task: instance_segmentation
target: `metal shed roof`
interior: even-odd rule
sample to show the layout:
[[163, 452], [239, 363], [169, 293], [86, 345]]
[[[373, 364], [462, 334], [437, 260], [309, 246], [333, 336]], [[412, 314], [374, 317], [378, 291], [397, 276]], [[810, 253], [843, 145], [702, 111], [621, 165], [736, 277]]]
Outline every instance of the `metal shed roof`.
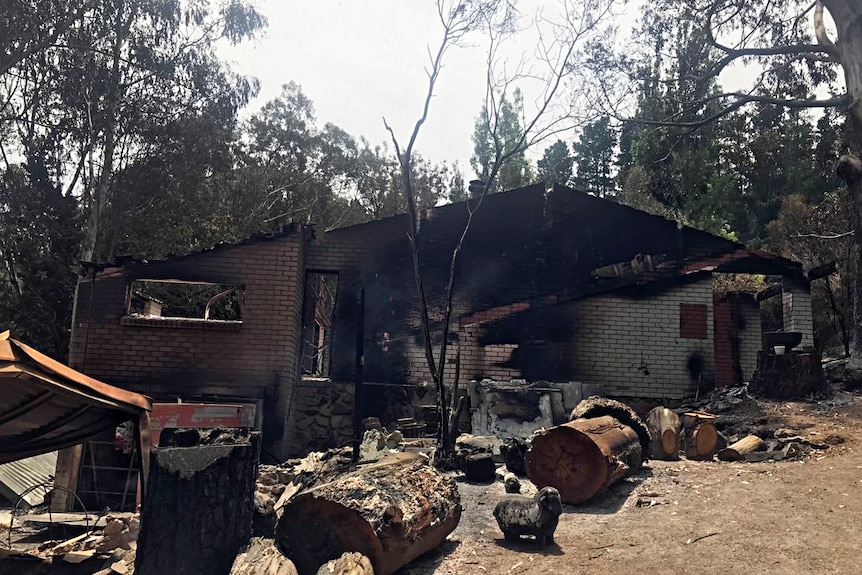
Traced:
[[9, 462], [75, 445], [105, 430], [116, 426], [124, 421], [146, 419], [146, 415], [151, 409], [151, 401], [148, 397], [103, 383], [74, 370], [46, 356], [15, 339], [7, 331], [0, 334], [0, 463]]

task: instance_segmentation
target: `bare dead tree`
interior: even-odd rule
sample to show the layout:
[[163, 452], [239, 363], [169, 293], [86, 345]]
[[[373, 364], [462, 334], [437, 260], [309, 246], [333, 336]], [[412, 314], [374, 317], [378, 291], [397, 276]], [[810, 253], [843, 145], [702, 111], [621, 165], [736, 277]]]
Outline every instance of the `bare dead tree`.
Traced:
[[[426, 363], [436, 389], [439, 415], [437, 461], [442, 462], [450, 458], [454, 445], [454, 434], [463, 403], [457, 401], [457, 386], [460, 379], [460, 349], [456, 361], [455, 386], [448, 396], [444, 377], [454, 310], [453, 301], [458, 274], [459, 257], [468, 238], [473, 219], [488, 193], [493, 190], [500, 170], [508, 161], [551, 136], [574, 128], [582, 123], [583, 116], [570, 99], [567, 106], [559, 107], [559, 97], [566, 83], [575, 80], [579, 68], [575, 65], [580, 50], [586, 42], [599, 34], [617, 0], [562, 1], [562, 21], [553, 22], [539, 14], [529, 27], [539, 33], [537, 48], [532, 58], [522, 57], [513, 68], [502, 55], [502, 47], [516, 34], [522, 31], [512, 2], [508, 0], [438, 0], [437, 9], [444, 32], [436, 52], [429, 54], [428, 82], [422, 112], [413, 129], [406, 147], [402, 147], [394, 131], [384, 118], [384, 124], [392, 139], [403, 177], [409, 216], [408, 240], [411, 249]], [[467, 37], [474, 33], [483, 33], [487, 42], [487, 74], [485, 101], [485, 120], [493, 146], [493, 161], [486, 181], [473, 189], [474, 195], [465, 202], [467, 213], [465, 224], [452, 252], [443, 299], [441, 343], [436, 355], [431, 332], [429, 306], [423, 274], [422, 254], [418, 237], [420, 233], [413, 178], [413, 153], [416, 140], [427, 118], [445, 55], [451, 47], [465, 46]], [[540, 85], [533, 110], [525, 120], [517, 137], [504, 139], [501, 133], [501, 104], [511, 90], [525, 81]], [[542, 34], [542, 23], [548, 31]]]

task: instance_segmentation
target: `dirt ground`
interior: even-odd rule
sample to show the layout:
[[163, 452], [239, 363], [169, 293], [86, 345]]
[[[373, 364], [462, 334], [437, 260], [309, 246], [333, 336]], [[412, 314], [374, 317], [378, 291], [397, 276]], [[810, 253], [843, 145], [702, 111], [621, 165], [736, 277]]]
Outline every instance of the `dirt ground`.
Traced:
[[459, 481], [463, 510], [462, 521], [444, 545], [400, 571], [398, 575], [511, 574], [690, 574], [850, 574], [862, 571], [862, 397], [842, 395], [821, 403], [789, 402], [759, 402], [760, 420], [770, 426], [797, 428], [801, 436], [829, 447], [821, 451], [813, 451], [804, 460], [760, 463], [681, 462], [650, 462], [635, 476], [624, 481], [583, 507], [566, 506], [556, 532], [556, 544], [539, 551], [529, 539], [517, 545], [505, 542], [491, 512], [503, 490], [501, 482], [483, 486]]

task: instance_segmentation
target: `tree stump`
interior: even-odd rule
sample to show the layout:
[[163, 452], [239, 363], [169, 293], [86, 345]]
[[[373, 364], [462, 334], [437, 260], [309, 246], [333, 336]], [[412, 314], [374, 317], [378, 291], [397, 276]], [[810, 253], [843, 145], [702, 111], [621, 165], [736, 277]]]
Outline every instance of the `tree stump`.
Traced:
[[235, 559], [229, 575], [298, 575], [292, 562], [281, 553], [273, 539], [267, 539], [254, 537], [249, 544]]
[[405, 453], [388, 456], [377, 463], [364, 466], [293, 497], [285, 507], [276, 529], [276, 539], [285, 553], [294, 563], [300, 575], [315, 575], [322, 564], [339, 557], [346, 552], [359, 552], [370, 559], [375, 575], [389, 575], [415, 558], [440, 545], [449, 533], [457, 526], [461, 512], [460, 499], [454, 481], [443, 476], [419, 455]]
[[815, 393], [826, 391], [826, 381], [822, 368], [820, 355], [816, 353], [792, 353], [780, 355], [773, 354], [759, 350], [756, 370], [748, 387], [749, 392], [756, 396], [777, 399], [805, 398]]
[[656, 407], [649, 412], [646, 423], [651, 436], [650, 449], [650, 456], [655, 459], [670, 460], [679, 460], [679, 441], [680, 421], [678, 415], [672, 410], [662, 407]]
[[149, 489], [143, 505], [135, 568], [136, 575], [196, 574], [228, 575], [240, 549], [248, 543], [251, 536], [255, 486], [260, 448], [260, 433], [234, 429], [195, 430], [166, 430], [162, 433], [159, 447], [152, 451]]
[[590, 419], [579, 419], [547, 430], [536, 435], [526, 456], [526, 470], [528, 478], [540, 489], [547, 486], [555, 487], [559, 491], [563, 502], [573, 504], [584, 502], [614, 483], [640, 469], [643, 460], [641, 439], [634, 429], [611, 416], [603, 416]]
[[683, 426], [685, 430], [685, 450], [686, 458], [694, 460], [711, 460], [717, 451], [718, 433], [715, 427], [716, 416], [702, 412], [688, 412], [683, 415]]
[[724, 461], [738, 461], [744, 458], [746, 454], [758, 451], [766, 451], [768, 446], [764, 440], [755, 435], [749, 435], [724, 449], [718, 452], [718, 459]]

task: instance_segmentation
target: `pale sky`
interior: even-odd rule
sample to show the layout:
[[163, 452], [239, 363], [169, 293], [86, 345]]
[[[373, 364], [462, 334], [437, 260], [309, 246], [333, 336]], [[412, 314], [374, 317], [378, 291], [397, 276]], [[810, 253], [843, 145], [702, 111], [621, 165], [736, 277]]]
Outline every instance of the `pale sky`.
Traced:
[[[232, 64], [235, 71], [257, 77], [261, 83], [260, 96], [243, 112], [246, 116], [280, 93], [281, 85], [292, 80], [301, 85], [303, 92], [313, 101], [319, 127], [330, 121], [355, 137], [363, 136], [373, 144], [390, 141], [381, 119], [384, 115], [402, 142], [407, 140], [420, 114], [428, 83], [424, 68], [429, 61], [428, 48], [437, 49], [442, 33], [434, 0], [317, 0], [312, 2], [296, 0], [257, 0], [258, 9], [268, 18], [269, 26], [263, 36], [257, 40], [221, 50], [221, 55]], [[467, 48], [453, 48], [447, 55], [427, 121], [421, 132], [416, 148], [423, 156], [436, 161], [458, 161], [467, 180], [474, 176], [468, 162], [472, 151], [472, 130], [485, 96], [485, 49], [479, 45]], [[522, 13], [531, 14], [537, 4], [547, 4], [549, 12], [559, 4], [555, 1], [528, 0], [519, 2]], [[511, 47], [513, 58], [533, 49], [526, 45]]]
[[[434, 0], [257, 0], [256, 4], [270, 24], [260, 39], [233, 47], [223, 47], [219, 53], [239, 73], [255, 76], [261, 83], [260, 95], [243, 112], [244, 118], [281, 92], [281, 85], [293, 80], [314, 103], [318, 127], [331, 121], [355, 137], [363, 136], [373, 144], [390, 141], [381, 117], [385, 116], [404, 145], [421, 110], [428, 82], [424, 67], [429, 63], [428, 49], [437, 50], [442, 32]], [[416, 150], [431, 161], [458, 161], [467, 181], [474, 176], [469, 164], [474, 123], [485, 97], [486, 47], [478, 46], [452, 49], [446, 56], [427, 121], [420, 134]], [[756, 71], [739, 66], [725, 70], [720, 79], [727, 89], [748, 86]], [[623, 14], [615, 20], [624, 35], [633, 27], [644, 0], [629, 0]], [[560, 0], [519, 0], [518, 7], [527, 18], [541, 5], [549, 17], [557, 12]], [[535, 43], [526, 33], [517, 44], [510, 45], [507, 53], [512, 60], [532, 53]], [[551, 140], [529, 154], [535, 161]], [[529, 87], [524, 87], [526, 108], [530, 101]], [[475, 36], [476, 44], [484, 40], [481, 36]]]

